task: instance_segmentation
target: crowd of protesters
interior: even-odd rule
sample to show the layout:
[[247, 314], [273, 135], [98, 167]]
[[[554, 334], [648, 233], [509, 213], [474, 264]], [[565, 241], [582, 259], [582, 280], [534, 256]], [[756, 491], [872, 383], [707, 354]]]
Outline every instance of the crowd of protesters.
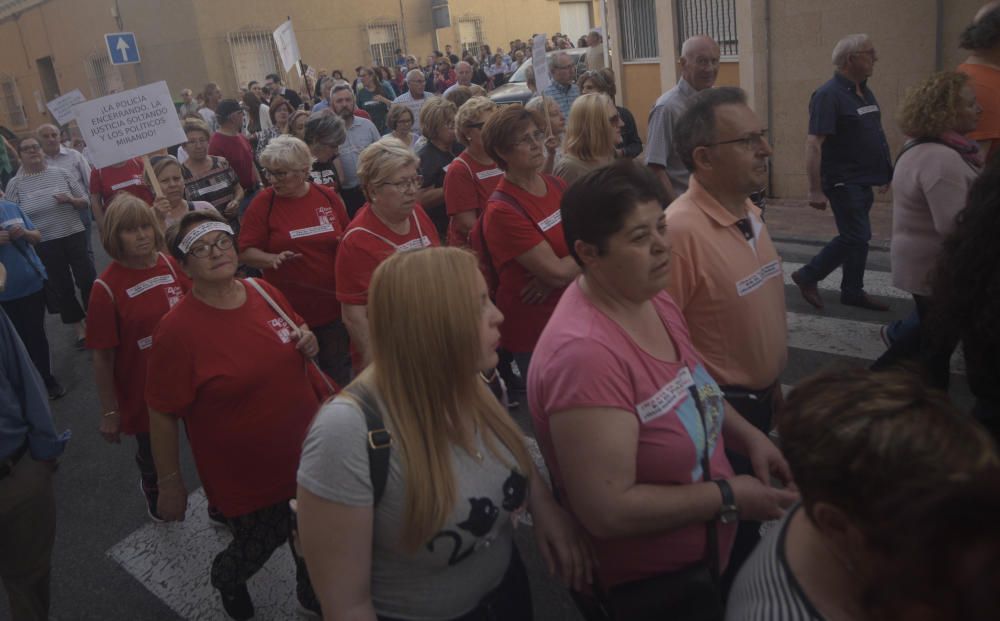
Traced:
[[[871, 37], [847, 35], [833, 48], [834, 77], [811, 96], [806, 159], [812, 207], [833, 209], [840, 235], [791, 278], [808, 303], [823, 308], [816, 282], [843, 265], [842, 304], [884, 310], [863, 288], [873, 187], [893, 184], [893, 281], [915, 298], [914, 316], [884, 332], [889, 348], [870, 370], [827, 371], [782, 394], [789, 344], [782, 265], [758, 203], [772, 150], [760, 118], [739, 88], [717, 87], [720, 47], [706, 35], [683, 42], [679, 83], [655, 101], [645, 148], [631, 111], [617, 105], [599, 28], [584, 37], [586, 72], [564, 51], [576, 45], [562, 34], [546, 42], [552, 84], [524, 105], [498, 106], [486, 96], [531, 57], [527, 43], [458, 56], [448, 47], [421, 60], [397, 50], [394, 66], [358, 66], [353, 84], [335, 69], [297, 93], [273, 73], [228, 98], [215, 83], [182, 92], [178, 111], [187, 141], [171, 150], [93, 170], [84, 152], [60, 144], [58, 128], [46, 124], [2, 154], [20, 164], [0, 203], [0, 457], [0, 569], [16, 619], [46, 619], [52, 534], [51, 465], [68, 439], [54, 430], [46, 403], [67, 393], [51, 371], [45, 309], [76, 329], [76, 347], [90, 349], [100, 408], [94, 421], [109, 444], [133, 435], [142, 498], [153, 522], [184, 520], [189, 496], [179, 458], [183, 434], [191, 448], [212, 521], [232, 535], [206, 571], [229, 618], [254, 617], [249, 580], [286, 541], [296, 562], [296, 598], [304, 611], [331, 619], [531, 620], [533, 587], [512, 536], [519, 523], [530, 522], [541, 559], [569, 590], [586, 621], [813, 619], [994, 619], [1000, 613], [997, 515], [1000, 484], [1000, 356], [998, 260], [1000, 160], [988, 157], [1000, 142], [1000, 6], [982, 9], [961, 39], [972, 55], [958, 70], [930, 75], [904, 97], [899, 118], [908, 140], [893, 164], [869, 82], [878, 56]], [[961, 344], [976, 405], [972, 414], [957, 411], [947, 398], [950, 356]], [[526, 402], [548, 475], [537, 468], [510, 410]], [[94, 220], [110, 263], [98, 277], [90, 240]]]

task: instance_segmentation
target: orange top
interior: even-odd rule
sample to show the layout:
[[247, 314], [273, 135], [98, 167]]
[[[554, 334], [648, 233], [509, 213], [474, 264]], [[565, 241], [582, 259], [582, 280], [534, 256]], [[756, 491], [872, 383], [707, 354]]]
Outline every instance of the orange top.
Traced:
[[975, 92], [977, 101], [982, 109], [982, 114], [975, 130], [968, 134], [969, 138], [979, 141], [992, 141], [989, 151], [986, 155], [988, 160], [1000, 147], [1000, 69], [988, 65], [964, 63], [957, 70], [968, 75]]
[[692, 175], [688, 191], [679, 197], [666, 211], [667, 232], [672, 246], [672, 263], [668, 290], [684, 314], [694, 344], [713, 378], [721, 385], [734, 385], [752, 389], [764, 389], [777, 381], [787, 362], [787, 332], [783, 274], [780, 260], [761, 217], [760, 210], [747, 199], [746, 212], [754, 234], [750, 241], [737, 225], [739, 219], [723, 207]]

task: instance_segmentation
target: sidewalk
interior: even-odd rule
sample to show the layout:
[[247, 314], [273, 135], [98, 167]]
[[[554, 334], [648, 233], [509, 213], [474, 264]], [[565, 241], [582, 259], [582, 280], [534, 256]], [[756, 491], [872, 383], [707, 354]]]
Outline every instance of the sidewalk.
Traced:
[[[787, 199], [769, 198], [767, 202], [765, 218], [771, 236], [775, 241], [807, 243], [822, 245], [837, 235], [837, 230], [830, 207], [822, 211], [811, 208], [804, 199]], [[875, 249], [888, 250], [892, 226], [891, 202], [880, 202], [876, 200], [870, 213], [872, 232], [871, 247]]]

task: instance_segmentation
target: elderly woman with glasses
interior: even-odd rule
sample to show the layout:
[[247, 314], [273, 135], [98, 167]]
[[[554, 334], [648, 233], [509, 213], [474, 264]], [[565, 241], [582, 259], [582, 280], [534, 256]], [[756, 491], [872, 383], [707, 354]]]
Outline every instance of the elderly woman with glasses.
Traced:
[[552, 172], [570, 184], [591, 171], [609, 164], [615, 160], [616, 146], [621, 140], [622, 121], [613, 103], [607, 96], [597, 93], [592, 93], [578, 97], [571, 107], [563, 153]]
[[419, 172], [423, 179], [421, 190], [418, 196], [418, 200], [433, 221], [440, 237], [447, 235], [448, 217], [445, 199], [444, 181], [447, 167], [463, 149], [462, 145], [456, 143], [455, 118], [457, 111], [456, 105], [442, 97], [432, 99], [425, 104], [420, 112], [421, 130], [426, 141], [417, 153], [420, 161]]
[[416, 146], [419, 136], [414, 130], [415, 119], [413, 110], [405, 104], [401, 103], [395, 103], [390, 107], [386, 122], [391, 135], [412, 148]]
[[261, 156], [261, 162], [272, 185], [254, 197], [244, 217], [239, 241], [241, 262], [263, 271], [263, 279], [277, 288], [303, 317], [319, 340], [319, 365], [342, 386], [349, 380], [349, 354], [347, 333], [341, 320], [340, 308], [336, 296], [335, 260], [341, 240], [349, 223], [345, 206], [337, 194], [328, 187], [309, 182], [313, 156], [305, 143], [291, 136], [281, 136], [272, 140]]
[[376, 267], [394, 253], [441, 245], [433, 223], [418, 203], [417, 196], [422, 180], [417, 169], [419, 160], [409, 147], [390, 135], [369, 146], [362, 152], [358, 162], [358, 174], [367, 202], [358, 212], [343, 237], [336, 261], [337, 299], [341, 302], [343, 319], [351, 338], [354, 372], [358, 373], [371, 362], [371, 353], [367, 309], [369, 284]]
[[[622, 157], [635, 158], [643, 151], [643, 146], [634, 117], [628, 109], [622, 106], [615, 106], [623, 124], [621, 131], [621, 141], [616, 144], [616, 157]], [[581, 94], [600, 93], [607, 96], [614, 102], [616, 91], [614, 72], [610, 69], [605, 68], [600, 70], [587, 71], [582, 74], [578, 81]]]
[[200, 119], [186, 119], [182, 126], [187, 138], [184, 147], [188, 156], [181, 166], [185, 187], [185, 198], [190, 201], [205, 201], [210, 203], [233, 224], [237, 223], [238, 210], [244, 196], [244, 190], [235, 171], [224, 157], [207, 155], [211, 132], [208, 125]]
[[496, 304], [508, 319], [501, 327], [500, 347], [512, 353], [522, 378], [527, 377], [532, 352], [565, 287], [579, 274], [579, 269], [569, 253], [562, 230], [560, 204], [566, 185], [561, 179], [542, 173], [546, 157], [543, 142], [545, 138], [544, 123], [537, 115], [517, 105], [511, 105], [494, 114], [485, 124], [482, 138], [486, 152], [504, 173], [483, 214], [479, 239], [473, 241], [478, 247], [487, 271], [494, 274]]
[[[200, 479], [210, 503], [224, 515], [233, 538], [211, 563], [211, 584], [219, 590], [226, 613], [233, 619], [250, 619], [255, 611], [246, 583], [289, 537], [291, 526], [289, 500], [295, 496], [296, 472], [303, 439], [320, 403], [319, 372], [308, 361], [319, 351], [316, 338], [278, 289], [264, 281], [242, 280], [235, 277], [238, 261], [232, 229], [213, 211], [197, 211], [186, 214], [172, 234], [168, 249], [192, 281], [191, 291], [161, 320], [152, 338], [145, 395], [149, 410], [151, 441], [158, 481], [158, 514], [166, 521], [184, 520], [188, 493], [180, 468], [179, 449], [180, 439], [179, 420], [183, 420]], [[296, 581], [299, 601], [305, 608], [317, 608], [303, 563], [298, 563]]]
[[448, 246], [469, 246], [469, 234], [485, 208], [503, 173], [485, 151], [483, 140], [483, 128], [486, 122], [496, 112], [496, 105], [487, 97], [473, 97], [459, 109], [455, 119], [457, 140], [467, 148], [448, 166], [444, 181], [445, 200], [450, 220], [448, 235]]

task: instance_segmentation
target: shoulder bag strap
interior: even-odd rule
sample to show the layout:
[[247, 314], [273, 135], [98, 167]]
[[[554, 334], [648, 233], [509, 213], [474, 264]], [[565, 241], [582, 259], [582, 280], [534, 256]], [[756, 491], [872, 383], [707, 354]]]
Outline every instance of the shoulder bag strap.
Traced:
[[366, 441], [369, 460], [369, 471], [373, 492], [373, 506], [377, 505], [384, 493], [388, 477], [392, 439], [391, 433], [386, 429], [382, 417], [379, 412], [376, 400], [366, 387], [358, 383], [354, 383], [344, 390], [356, 400], [361, 408], [364, 415], [367, 429]]
[[[245, 278], [244, 281], [252, 286], [275, 312], [276, 314], [288, 324], [296, 335], [300, 335], [301, 331], [295, 323], [287, 314], [254, 278]], [[315, 358], [310, 358], [309, 361], [316, 369], [319, 373], [327, 389], [333, 394], [337, 392], [327, 378], [326, 374], [323, 372]]]
[[[692, 378], [693, 384], [689, 387], [689, 391], [699, 415], [703, 431], [704, 443], [701, 458], [701, 463], [704, 482], [712, 482], [711, 467], [708, 449], [709, 441], [705, 410], [698, 392], [697, 385]], [[719, 546], [717, 526], [714, 518], [706, 522], [706, 561], [714, 581], [718, 584], [720, 580], [719, 551]]]
[[158, 256], [163, 259], [171, 273], [176, 280], [177, 275], [175, 270], [171, 262], [167, 256], [162, 252], [157, 252]]
[[893, 166], [895, 168], [903, 155], [908, 151], [915, 147], [923, 144], [932, 143], [942, 144], [948, 146], [944, 143], [936, 138], [928, 137], [920, 137], [922, 138], [917, 138], [906, 141], [897, 156]]

